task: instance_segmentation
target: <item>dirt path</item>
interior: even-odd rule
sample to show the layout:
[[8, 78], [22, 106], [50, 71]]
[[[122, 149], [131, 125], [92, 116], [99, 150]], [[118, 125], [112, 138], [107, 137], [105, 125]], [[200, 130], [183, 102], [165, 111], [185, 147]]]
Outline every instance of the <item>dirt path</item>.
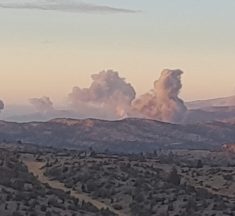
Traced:
[[98, 209], [107, 208], [111, 211], [119, 216], [128, 216], [114, 209], [110, 206], [106, 205], [106, 204], [94, 199], [83, 193], [78, 193], [78, 192], [71, 189], [66, 188], [63, 183], [60, 182], [56, 180], [51, 180], [43, 174], [43, 170], [41, 169], [45, 164], [44, 162], [40, 162], [29, 160], [23, 160], [23, 161], [28, 168], [29, 172], [33, 173], [35, 177], [36, 176], [37, 176], [39, 181], [43, 183], [47, 183], [49, 186], [53, 188], [62, 190], [66, 192], [70, 191], [72, 196], [79, 199], [81, 201], [89, 202], [98, 208]]

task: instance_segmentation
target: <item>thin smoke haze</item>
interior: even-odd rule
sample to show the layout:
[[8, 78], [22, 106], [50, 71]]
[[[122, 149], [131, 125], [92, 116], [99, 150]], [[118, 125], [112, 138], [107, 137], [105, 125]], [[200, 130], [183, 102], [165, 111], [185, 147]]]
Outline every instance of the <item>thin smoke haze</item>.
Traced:
[[85, 3], [80, 1], [72, 0], [30, 0], [32, 1], [27, 0], [21, 1], [23, 0], [14, 1], [16, 0], [0, 0], [0, 8], [17, 9], [31, 9], [49, 11], [59, 11], [77, 13], [135, 13], [139, 11], [129, 9], [112, 7], [112, 6], [93, 4]]

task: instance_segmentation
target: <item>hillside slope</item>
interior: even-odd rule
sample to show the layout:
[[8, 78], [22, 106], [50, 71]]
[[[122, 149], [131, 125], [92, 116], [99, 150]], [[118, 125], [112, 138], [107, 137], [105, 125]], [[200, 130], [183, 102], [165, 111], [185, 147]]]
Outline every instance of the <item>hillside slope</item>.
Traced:
[[186, 102], [186, 107], [187, 105], [188, 109], [199, 109], [207, 107], [234, 107], [235, 105], [235, 94], [234, 96], [219, 98], [204, 100], [200, 100], [188, 102]]
[[223, 123], [217, 122], [204, 124], [188, 125], [177, 125], [142, 119], [126, 119], [118, 121], [106, 121], [90, 119], [85, 120], [65, 119], [55, 119], [48, 122], [16, 123], [0, 121], [0, 139], [3, 141], [15, 141], [19, 140], [23, 142], [63, 148], [83, 148], [81, 149], [92, 147], [98, 150], [103, 151], [107, 149], [117, 152], [129, 152], [152, 151], [161, 148], [188, 148], [192, 149], [209, 148], [215, 148], [224, 144], [235, 142], [235, 123]]

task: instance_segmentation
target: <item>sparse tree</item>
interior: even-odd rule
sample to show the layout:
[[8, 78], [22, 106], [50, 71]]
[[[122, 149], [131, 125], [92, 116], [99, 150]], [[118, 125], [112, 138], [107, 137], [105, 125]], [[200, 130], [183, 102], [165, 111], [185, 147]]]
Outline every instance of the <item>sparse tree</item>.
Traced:
[[174, 167], [173, 167], [168, 177], [168, 182], [175, 185], [180, 185], [181, 179], [180, 175], [178, 173], [176, 168]]

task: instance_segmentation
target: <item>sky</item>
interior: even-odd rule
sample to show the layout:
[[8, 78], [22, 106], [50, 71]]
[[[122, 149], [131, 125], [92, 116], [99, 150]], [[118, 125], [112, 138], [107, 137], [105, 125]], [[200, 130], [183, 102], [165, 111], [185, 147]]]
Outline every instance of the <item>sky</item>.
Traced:
[[183, 70], [181, 98], [188, 101], [193, 100], [227, 96], [235, 94], [235, 66], [234, 62], [235, 52], [235, 30], [234, 26], [235, 14], [235, 0], [146, 0], [76, 0], [70, 1], [56, 0], [57, 5], [52, 7], [47, 3], [51, 0], [41, 0], [35, 1], [31, 0], [0, 0], [0, 76], [0, 98], [7, 104], [27, 104], [29, 98], [35, 97], [48, 96], [58, 105], [63, 104], [74, 86], [87, 87], [92, 83], [90, 76], [103, 70], [112, 69], [119, 72], [121, 77], [125, 77], [135, 88], [139, 96], [152, 88], [154, 80], [158, 79], [162, 70], [166, 68]]

